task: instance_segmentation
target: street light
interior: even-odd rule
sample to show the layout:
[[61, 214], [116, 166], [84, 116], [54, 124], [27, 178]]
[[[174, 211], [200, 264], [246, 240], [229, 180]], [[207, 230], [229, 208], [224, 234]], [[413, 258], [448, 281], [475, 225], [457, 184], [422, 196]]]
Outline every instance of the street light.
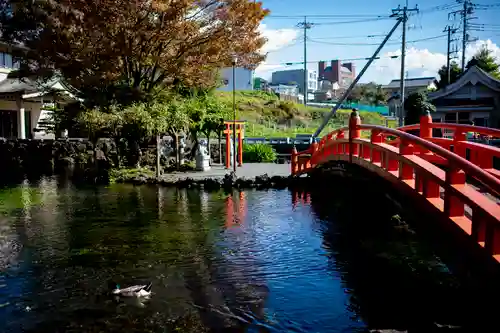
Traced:
[[232, 84], [233, 98], [233, 170], [235, 174], [236, 172], [236, 121], [236, 110], [235, 91], [236, 87], [235, 78], [235, 69], [237, 62], [238, 61], [237, 56], [234, 55], [232, 59], [232, 80], [233, 86]]

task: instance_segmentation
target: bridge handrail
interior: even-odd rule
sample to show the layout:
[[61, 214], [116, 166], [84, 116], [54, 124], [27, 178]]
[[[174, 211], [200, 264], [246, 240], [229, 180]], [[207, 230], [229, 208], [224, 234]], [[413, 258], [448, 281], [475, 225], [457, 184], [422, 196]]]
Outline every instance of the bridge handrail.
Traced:
[[[443, 123], [437, 123], [431, 122], [428, 127], [435, 129], [448, 129], [452, 130], [457, 131], [457, 130], [463, 133], [471, 132], [500, 138], [500, 130], [498, 129], [480, 126], [470, 125], [465, 124]], [[398, 130], [406, 132], [412, 130], [418, 130], [421, 128], [421, 124], [411, 124], [413, 125], [408, 125], [398, 128]]]
[[456, 154], [445, 149], [436, 144], [409, 133], [404, 132], [397, 129], [392, 129], [377, 125], [362, 124], [358, 126], [362, 130], [377, 130], [383, 133], [387, 133], [398, 137], [407, 142], [414, 143], [450, 161], [453, 167], [464, 171], [478, 180], [486, 186], [490, 190], [500, 196], [500, 180], [491, 175], [472, 163]]
[[413, 125], [408, 125], [396, 128], [399, 130], [404, 132], [412, 130], [416, 130], [420, 129], [420, 124], [411, 124]]
[[495, 137], [500, 137], [500, 130], [492, 128], [479, 126], [462, 124], [444, 123], [431, 123], [430, 126], [431, 128], [444, 129], [449, 129], [457, 131], [458, 130], [463, 133], [472, 132]]
[[[379, 135], [390, 134], [388, 135], [394, 136], [405, 142], [419, 146], [449, 161], [454, 168], [462, 170], [479, 181], [493, 194], [500, 196], [500, 180], [489, 173], [458, 155], [443, 148], [438, 145], [427, 140], [398, 129], [389, 128], [378, 125], [364, 124], [360, 124], [353, 130], [366, 130], [377, 131]], [[337, 129], [329, 133], [322, 138], [318, 144], [313, 144], [306, 151], [295, 153], [298, 155], [310, 154], [327, 143], [327, 138], [331, 138], [335, 135], [349, 130], [349, 127], [342, 127], [344, 128]], [[468, 125], [458, 125], [457, 128], [468, 128]]]

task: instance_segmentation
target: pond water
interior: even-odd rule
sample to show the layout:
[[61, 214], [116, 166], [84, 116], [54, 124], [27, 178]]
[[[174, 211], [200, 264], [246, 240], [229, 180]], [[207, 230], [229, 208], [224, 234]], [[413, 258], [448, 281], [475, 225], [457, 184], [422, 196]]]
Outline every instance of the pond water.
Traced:
[[[6, 188], [0, 191], [0, 330], [4, 332], [259, 332], [361, 332], [371, 329], [402, 329], [459, 324], [469, 299], [463, 286], [433, 252], [432, 247], [388, 211], [361, 209], [348, 198], [316, 203], [314, 196], [305, 195], [297, 200], [297, 195], [288, 191], [255, 191], [227, 193], [209, 193], [201, 191], [115, 185], [97, 188], [77, 188], [48, 178], [35, 183]], [[108, 285], [111, 280], [123, 286], [144, 281], [152, 281], [153, 296], [145, 302], [109, 297]]]

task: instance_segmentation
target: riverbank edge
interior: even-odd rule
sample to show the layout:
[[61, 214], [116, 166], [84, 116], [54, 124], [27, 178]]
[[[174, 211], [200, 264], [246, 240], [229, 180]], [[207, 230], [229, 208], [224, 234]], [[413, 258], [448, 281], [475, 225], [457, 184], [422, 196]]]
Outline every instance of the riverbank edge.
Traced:
[[254, 177], [238, 177], [232, 172], [222, 176], [209, 176], [196, 178], [184, 177], [182, 175], [170, 176], [158, 179], [157, 177], [145, 175], [126, 177], [122, 177], [115, 180], [115, 183], [123, 183], [137, 185], [157, 185], [165, 187], [186, 188], [199, 188], [207, 190], [230, 189], [283, 189], [301, 187], [307, 184], [308, 178], [304, 177], [280, 176], [279, 175], [271, 176], [265, 174]]

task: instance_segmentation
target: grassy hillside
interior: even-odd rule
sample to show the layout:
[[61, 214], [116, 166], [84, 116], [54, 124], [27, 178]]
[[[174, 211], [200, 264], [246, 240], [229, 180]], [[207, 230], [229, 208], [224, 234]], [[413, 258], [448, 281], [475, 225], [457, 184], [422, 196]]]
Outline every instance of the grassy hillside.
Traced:
[[[248, 121], [245, 131], [247, 137], [285, 137], [294, 136], [297, 134], [313, 134], [319, 126], [325, 114], [331, 110], [327, 108], [307, 107], [301, 104], [298, 104], [287, 101], [280, 101], [274, 94], [270, 94], [258, 91], [238, 91], [236, 94], [237, 118]], [[347, 125], [349, 115], [352, 110], [341, 110], [337, 112], [337, 118], [331, 119], [327, 127], [322, 133], [326, 133], [334, 129]], [[360, 110], [360, 114], [363, 123], [386, 125], [385, 118], [379, 114]], [[228, 108], [232, 108], [232, 92], [216, 92], [217, 96]]]

